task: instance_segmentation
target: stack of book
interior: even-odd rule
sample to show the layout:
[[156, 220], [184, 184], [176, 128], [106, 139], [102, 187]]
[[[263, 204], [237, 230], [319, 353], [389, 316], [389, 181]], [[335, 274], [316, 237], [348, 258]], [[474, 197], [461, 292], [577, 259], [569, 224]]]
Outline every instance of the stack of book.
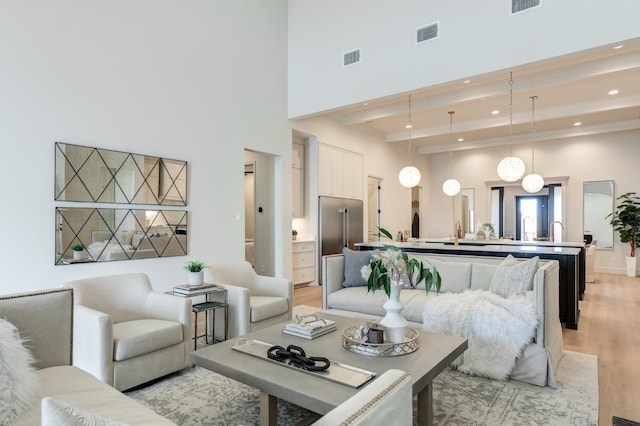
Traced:
[[173, 291], [175, 294], [189, 296], [210, 292], [211, 290], [216, 288], [216, 284], [203, 283], [205, 284], [195, 286], [195, 285], [184, 284], [173, 287]]
[[308, 315], [304, 316], [297, 316], [295, 322], [284, 324], [283, 333], [292, 335], [308, 339], [312, 339], [336, 330], [336, 326], [335, 321], [321, 318], [314, 315]]

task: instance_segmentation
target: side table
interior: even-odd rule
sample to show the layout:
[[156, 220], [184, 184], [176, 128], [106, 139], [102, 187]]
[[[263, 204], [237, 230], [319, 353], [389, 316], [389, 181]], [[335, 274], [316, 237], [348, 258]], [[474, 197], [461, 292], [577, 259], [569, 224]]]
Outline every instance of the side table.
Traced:
[[[215, 311], [219, 309], [223, 309], [224, 315], [224, 331], [223, 340], [226, 340], [228, 336], [228, 311], [227, 290], [221, 287], [214, 287], [202, 291], [198, 291], [191, 294], [187, 294], [177, 293], [173, 291], [166, 292], [178, 297], [184, 297], [191, 298], [199, 296], [205, 296], [206, 302], [192, 304], [192, 311], [195, 315], [194, 334], [194, 350], [197, 350], [197, 339], [200, 337], [205, 337], [205, 342], [209, 345], [209, 336], [211, 336], [212, 343], [215, 343]], [[205, 318], [206, 322], [204, 334], [198, 335], [198, 314], [205, 311]], [[213, 300], [214, 298], [219, 300]]]

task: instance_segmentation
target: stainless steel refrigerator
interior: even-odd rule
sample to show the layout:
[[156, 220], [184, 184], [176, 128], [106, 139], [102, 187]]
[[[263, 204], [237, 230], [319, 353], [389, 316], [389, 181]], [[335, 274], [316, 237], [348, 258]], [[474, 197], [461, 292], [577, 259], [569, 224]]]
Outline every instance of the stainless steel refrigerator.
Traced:
[[[355, 250], [355, 243], [363, 242], [363, 202], [358, 200], [321, 196], [319, 199], [319, 238], [320, 244], [318, 265], [321, 265], [322, 256], [332, 254], [342, 253], [343, 247], [348, 247]], [[319, 282], [322, 283], [322, 268], [319, 266]]]

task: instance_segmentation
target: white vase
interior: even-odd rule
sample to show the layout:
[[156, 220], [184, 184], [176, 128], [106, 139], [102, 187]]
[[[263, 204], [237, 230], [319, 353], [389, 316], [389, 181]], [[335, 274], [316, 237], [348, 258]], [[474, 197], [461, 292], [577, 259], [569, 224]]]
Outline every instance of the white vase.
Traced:
[[203, 284], [204, 280], [204, 271], [194, 272], [189, 271], [188, 274], [188, 284], [191, 286], [199, 286]]
[[627, 276], [630, 277], [635, 277], [637, 269], [636, 268], [636, 257], [626, 256], [626, 264]]
[[73, 252], [73, 259], [76, 260], [81, 260], [85, 258], [84, 251], [85, 250], [76, 251], [75, 249]]
[[404, 306], [399, 300], [401, 287], [397, 282], [392, 282], [389, 299], [383, 306], [386, 312], [386, 316], [379, 323], [385, 327], [385, 342], [398, 343], [403, 343], [406, 339], [406, 333], [408, 326], [408, 322], [401, 313]]

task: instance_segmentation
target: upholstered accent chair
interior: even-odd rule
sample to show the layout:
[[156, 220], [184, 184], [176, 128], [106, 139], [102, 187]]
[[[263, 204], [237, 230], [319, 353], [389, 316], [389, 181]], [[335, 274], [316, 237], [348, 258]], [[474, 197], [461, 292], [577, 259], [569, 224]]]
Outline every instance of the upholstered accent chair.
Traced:
[[386, 426], [390, 425], [409, 426], [413, 424], [412, 394], [412, 379], [406, 372], [391, 368], [372, 381], [354, 395], [339, 405], [312, 425], [317, 426], [330, 426], [337, 425], [354, 426], [358, 425], [375, 426]]
[[280, 278], [258, 275], [249, 262], [243, 261], [217, 263], [209, 267], [212, 277], [212, 282], [226, 288], [229, 303], [228, 326], [229, 338], [243, 335], [276, 323], [292, 319], [293, 284], [291, 280]]
[[73, 363], [118, 390], [125, 390], [184, 368], [188, 365], [191, 339], [191, 300], [153, 291], [148, 275], [142, 273], [132, 273], [88, 278], [72, 281], [64, 284], [74, 289], [75, 302], [74, 317]]

